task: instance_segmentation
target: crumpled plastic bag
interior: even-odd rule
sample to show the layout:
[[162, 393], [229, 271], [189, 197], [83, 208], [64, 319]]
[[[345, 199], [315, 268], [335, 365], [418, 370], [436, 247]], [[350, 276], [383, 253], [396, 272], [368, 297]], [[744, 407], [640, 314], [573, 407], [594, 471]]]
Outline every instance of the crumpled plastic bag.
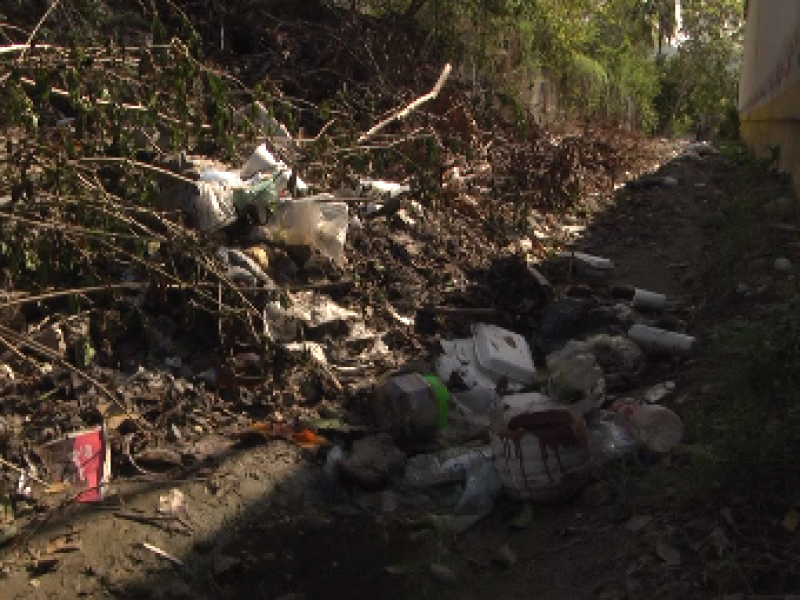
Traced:
[[603, 371], [597, 364], [596, 359], [589, 349], [579, 342], [571, 342], [562, 349], [547, 356], [546, 360], [549, 373], [549, 396], [565, 404], [578, 404], [587, 410], [601, 406], [605, 399], [605, 381]]
[[266, 225], [254, 228], [253, 241], [263, 241], [282, 242], [288, 245], [311, 246], [339, 265], [345, 261], [344, 248], [349, 220], [347, 203], [341, 202], [332, 202], [334, 196], [330, 194], [321, 194], [300, 199], [290, 200], [277, 203], [271, 218]]

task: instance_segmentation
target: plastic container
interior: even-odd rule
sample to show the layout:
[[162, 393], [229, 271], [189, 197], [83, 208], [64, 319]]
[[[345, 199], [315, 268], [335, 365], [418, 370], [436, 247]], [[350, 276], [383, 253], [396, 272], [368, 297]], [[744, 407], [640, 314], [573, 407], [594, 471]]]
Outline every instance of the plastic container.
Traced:
[[473, 339], [443, 340], [441, 344], [443, 353], [436, 361], [436, 372], [443, 381], [449, 381], [453, 373], [457, 374], [463, 383], [470, 388], [480, 387], [494, 389], [502, 377], [507, 380], [509, 390], [518, 391], [532, 384], [535, 376], [535, 367], [529, 346], [522, 336], [504, 329], [492, 325], [476, 324], [473, 328]]
[[695, 348], [697, 343], [694, 337], [649, 326], [638, 324], [632, 326], [628, 332], [628, 337], [639, 345], [643, 350], [653, 352], [659, 352], [675, 354], [684, 354], [692, 352]]
[[[240, 175], [243, 180], [248, 179], [257, 173], [262, 173], [268, 175], [275, 175], [278, 189], [286, 189], [288, 182], [291, 177], [291, 170], [283, 161], [278, 159], [262, 143], [254, 152], [242, 168]], [[297, 190], [302, 193], [306, 193], [308, 186], [300, 178], [296, 178], [296, 184]]]
[[493, 325], [479, 323], [472, 326], [476, 357], [483, 368], [499, 376], [505, 376], [512, 380], [528, 385], [533, 383], [535, 371], [532, 355], [528, 344], [524, 338], [520, 335]]
[[638, 288], [635, 288], [634, 295], [632, 302], [632, 307], [651, 310], [662, 310], [666, 307], [667, 301], [666, 295]]
[[617, 409], [618, 422], [625, 426], [634, 438], [654, 452], [661, 453], [669, 452], [681, 443], [685, 426], [679, 416], [666, 407], [655, 405], [625, 404]]
[[547, 501], [565, 497], [579, 490], [589, 479], [592, 460], [587, 430], [583, 418], [574, 414], [569, 409], [551, 402], [544, 404], [530, 402], [528, 407], [520, 411], [518, 407], [506, 413], [500, 423], [494, 425], [491, 432], [491, 441], [495, 467], [505, 490], [513, 499]]
[[424, 376], [416, 373], [391, 376], [377, 388], [374, 397], [373, 407], [377, 422], [382, 429], [389, 431], [396, 440], [409, 442], [430, 440], [436, 437], [438, 431], [447, 425], [449, 393], [439, 379], [431, 375]]

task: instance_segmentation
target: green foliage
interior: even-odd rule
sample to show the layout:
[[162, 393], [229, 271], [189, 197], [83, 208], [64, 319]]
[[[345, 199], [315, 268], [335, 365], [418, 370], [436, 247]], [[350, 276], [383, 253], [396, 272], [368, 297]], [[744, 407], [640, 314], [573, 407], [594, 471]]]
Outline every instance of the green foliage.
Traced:
[[660, 119], [659, 128], [666, 133], [679, 132], [686, 128], [686, 124], [694, 123], [699, 115], [704, 115], [715, 121], [722, 120], [728, 109], [736, 100], [739, 60], [742, 52], [743, 8], [739, 0], [682, 0], [683, 15], [682, 32], [686, 36], [675, 55], [661, 62], [661, 92], [658, 101]]
[[[641, 129], [677, 132], [693, 127], [701, 113], [721, 122], [736, 92], [737, 58], [741, 51], [742, 3], [738, 0], [560, 0], [367, 0], [353, 4], [376, 14], [414, 14], [422, 25], [452, 47], [452, 54], [470, 60], [495, 87], [525, 93], [520, 83], [527, 71], [542, 67], [558, 81], [562, 107], [569, 115], [630, 119], [632, 113]], [[683, 40], [674, 56], [658, 56], [677, 33]], [[676, 5], [681, 4], [682, 24], [676, 21]]]

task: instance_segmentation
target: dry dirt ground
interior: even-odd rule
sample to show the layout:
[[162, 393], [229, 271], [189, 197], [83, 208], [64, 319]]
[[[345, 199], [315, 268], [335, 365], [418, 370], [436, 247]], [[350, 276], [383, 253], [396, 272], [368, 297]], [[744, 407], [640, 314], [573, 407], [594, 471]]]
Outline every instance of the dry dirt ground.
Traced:
[[[212, 438], [205, 441], [210, 458], [187, 472], [181, 480], [146, 477], [115, 482], [116, 496], [105, 506], [71, 505], [3, 549], [0, 559], [5, 575], [0, 581], [1, 598], [251, 598], [255, 599], [408, 598], [468, 599], [713, 598], [717, 592], [707, 579], [699, 553], [688, 552], [677, 539], [682, 516], [626, 498], [627, 478], [647, 476], [648, 471], [680, 469], [681, 456], [641, 461], [629, 469], [617, 467], [598, 472], [596, 480], [575, 499], [533, 507], [531, 520], [522, 528], [511, 525], [523, 507], [503, 498], [492, 515], [456, 538], [380, 515], [360, 490], [343, 489], [326, 476], [316, 453], [279, 441], [242, 448]], [[661, 144], [662, 175], [675, 177], [677, 186], [618, 190], [613, 201], [592, 215], [587, 227], [575, 240], [575, 247], [614, 259], [614, 284], [639, 286], [684, 301], [683, 322], [692, 334], [705, 331], [692, 317], [701, 293], [696, 280], [706, 247], [701, 224], [733, 191], [735, 166], [720, 157], [671, 161], [675, 145]], [[675, 408], [680, 413], [682, 401], [703, 401], [694, 361], [666, 361], [650, 371], [642, 385], [668, 380], [676, 381]], [[188, 501], [190, 528], [135, 521], [136, 514], [150, 514], [171, 488], [180, 488]], [[41, 552], [56, 536], [75, 534], [83, 543], [78, 551], [64, 554], [55, 570], [30, 571], [30, 553]], [[586, 281], [566, 278], [559, 289], [575, 296], [592, 292]], [[180, 562], [173, 562], [144, 547], [143, 542], [165, 551]], [[669, 547], [681, 550], [680, 565], [670, 564]], [[673, 492], [664, 488], [662, 501]]]

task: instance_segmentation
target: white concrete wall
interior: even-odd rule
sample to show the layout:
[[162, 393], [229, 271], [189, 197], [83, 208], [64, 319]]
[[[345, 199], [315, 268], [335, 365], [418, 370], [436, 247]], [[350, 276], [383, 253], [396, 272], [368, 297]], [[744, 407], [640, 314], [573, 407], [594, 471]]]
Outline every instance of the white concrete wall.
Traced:
[[781, 92], [800, 79], [800, 0], [750, 0], [748, 10], [745, 32], [744, 60], [741, 73], [739, 95], [739, 108], [745, 114], [765, 105], [779, 96]]

